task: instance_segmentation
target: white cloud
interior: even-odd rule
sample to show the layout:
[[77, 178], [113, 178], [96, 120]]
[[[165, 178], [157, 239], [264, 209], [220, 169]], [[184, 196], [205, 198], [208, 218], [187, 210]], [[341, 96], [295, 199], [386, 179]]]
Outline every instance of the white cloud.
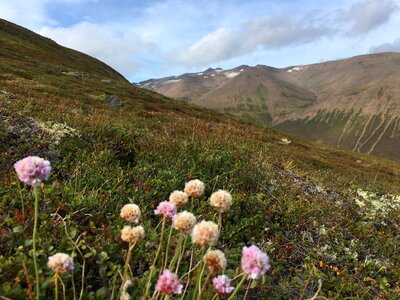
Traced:
[[256, 50], [260, 47], [266, 49], [275, 49], [291, 45], [305, 44], [313, 42], [322, 37], [327, 36], [333, 32], [329, 29], [321, 24], [313, 24], [312, 20], [288, 18], [289, 17], [266, 17], [255, 21], [244, 23], [237, 32], [225, 27], [220, 28], [202, 38], [187, 49], [170, 52], [167, 57], [174, 62], [182, 64], [186, 66], [195, 66], [204, 65], [236, 57]]
[[23, 26], [27, 27], [31, 29], [36, 30], [45, 25], [50, 26], [55, 26], [58, 22], [58, 21], [49, 17], [46, 12], [46, 5], [50, 3], [63, 3], [80, 4], [88, 2], [97, 2], [97, 0], [0, 0], [0, 17]]
[[398, 5], [393, 0], [369, 0], [358, 2], [344, 9], [326, 11], [320, 10], [308, 11], [303, 17], [297, 14], [281, 16], [268, 16], [240, 24], [238, 30], [230, 29], [238, 25], [221, 27], [207, 34], [186, 48], [175, 49], [166, 55], [166, 60], [170, 62], [188, 67], [201, 66], [235, 58], [260, 50], [274, 50], [290, 46], [306, 45], [317, 41], [323, 38], [331, 38], [343, 34], [361, 37], [373, 30], [387, 23], [391, 17], [398, 9]]
[[35, 28], [44, 24], [50, 25], [56, 22], [46, 16], [44, 4], [48, 1], [38, 0], [27, 1], [21, 0], [0, 0], [0, 17], [5, 19], [31, 28]]
[[368, 33], [370, 31], [375, 29], [388, 22], [390, 18], [394, 13], [398, 11], [399, 7], [394, 1], [390, 0], [370, 0], [353, 4], [348, 11], [339, 13], [339, 18], [351, 27], [347, 30], [347, 34], [356, 36], [362, 34]]
[[400, 38], [399, 38], [390, 43], [385, 43], [375, 47], [370, 48], [370, 52], [376, 53], [381, 52], [400, 52]]
[[64, 46], [75, 49], [95, 57], [105, 62], [126, 76], [137, 70], [141, 67], [141, 63], [134, 59], [135, 56], [143, 51], [151, 49], [151, 44], [145, 42], [136, 34], [131, 31], [127, 31], [121, 34], [118, 31], [118, 24], [95, 24], [87, 22], [82, 22], [70, 27], [58, 27], [54, 28], [48, 27], [43, 28], [39, 33], [53, 39], [58, 43]]

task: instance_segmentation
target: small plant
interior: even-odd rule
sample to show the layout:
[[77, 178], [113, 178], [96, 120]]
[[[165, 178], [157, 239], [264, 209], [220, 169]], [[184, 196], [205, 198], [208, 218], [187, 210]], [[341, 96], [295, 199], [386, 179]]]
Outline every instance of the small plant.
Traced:
[[35, 200], [34, 209], [34, 224], [32, 240], [33, 250], [33, 257], [35, 272], [36, 299], [40, 299], [39, 282], [39, 276], [37, 260], [36, 238], [37, 234], [38, 212], [38, 206], [39, 200], [38, 187], [41, 182], [48, 179], [50, 175], [51, 169], [50, 162], [39, 157], [35, 156], [29, 156], [15, 163], [14, 167], [19, 179], [24, 183], [28, 185], [33, 187], [33, 191]]

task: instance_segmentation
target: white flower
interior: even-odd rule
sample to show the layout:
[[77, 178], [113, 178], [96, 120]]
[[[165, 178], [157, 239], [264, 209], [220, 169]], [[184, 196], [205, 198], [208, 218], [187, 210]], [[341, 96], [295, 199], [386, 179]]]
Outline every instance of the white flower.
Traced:
[[169, 197], [169, 202], [173, 203], [177, 208], [183, 205], [188, 203], [188, 194], [185, 192], [179, 191], [175, 191], [171, 193]]
[[200, 244], [203, 248], [206, 244], [211, 245], [215, 244], [218, 239], [219, 235], [219, 232], [218, 225], [213, 222], [209, 221], [201, 221], [201, 222], [195, 225], [192, 232], [192, 239], [193, 243], [195, 243]]
[[136, 243], [144, 239], [145, 235], [144, 228], [141, 226], [132, 227], [130, 226], [124, 226], [124, 227], [121, 231], [121, 239], [126, 242], [131, 243]]
[[138, 223], [140, 219], [141, 215], [141, 212], [139, 207], [135, 204], [125, 204], [121, 210], [120, 216], [127, 221], [133, 223]]
[[218, 190], [211, 195], [210, 199], [210, 203], [217, 211], [222, 212], [229, 210], [232, 204], [232, 198], [231, 194], [223, 190]]
[[49, 257], [47, 265], [51, 269], [56, 273], [63, 273], [72, 271], [74, 269], [74, 265], [73, 260], [68, 254], [62, 253], [57, 253], [54, 255]]
[[197, 179], [189, 181], [185, 184], [185, 188], [184, 190], [189, 196], [197, 198], [201, 196], [204, 192], [205, 190], [205, 186], [203, 182]]
[[191, 231], [195, 225], [197, 220], [195, 216], [191, 213], [186, 211], [183, 211], [174, 216], [172, 225], [174, 229], [175, 229], [183, 233], [187, 233]]

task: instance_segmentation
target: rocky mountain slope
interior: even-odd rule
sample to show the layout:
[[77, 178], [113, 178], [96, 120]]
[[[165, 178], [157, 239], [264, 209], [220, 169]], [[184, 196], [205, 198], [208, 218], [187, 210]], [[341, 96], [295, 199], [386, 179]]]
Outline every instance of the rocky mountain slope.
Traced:
[[211, 69], [202, 72], [141, 82], [139, 86], [157, 91], [168, 96], [186, 100], [208, 108], [240, 115], [248, 120], [269, 124], [287, 132], [310, 139], [319, 140], [331, 145], [355, 151], [400, 159], [400, 151], [396, 150], [400, 143], [400, 53], [382, 53], [359, 56], [342, 60], [278, 69], [260, 65], [254, 67], [242, 66], [231, 70]]

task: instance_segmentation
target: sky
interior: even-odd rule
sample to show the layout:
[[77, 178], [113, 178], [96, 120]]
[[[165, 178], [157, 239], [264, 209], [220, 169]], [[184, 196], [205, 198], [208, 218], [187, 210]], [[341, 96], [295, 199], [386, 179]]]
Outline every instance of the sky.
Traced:
[[210, 67], [227, 69], [243, 65], [253, 66], [259, 64], [277, 67], [301, 65], [345, 58], [361, 54], [390, 51], [400, 51], [400, 0], [333, 0], [329, 1], [307, 0], [141, 0], [0, 0], [0, 17], [30, 29], [53, 40], [62, 45], [85, 53], [104, 61], [133, 82], [138, 82], [148, 79], [201, 71]]

